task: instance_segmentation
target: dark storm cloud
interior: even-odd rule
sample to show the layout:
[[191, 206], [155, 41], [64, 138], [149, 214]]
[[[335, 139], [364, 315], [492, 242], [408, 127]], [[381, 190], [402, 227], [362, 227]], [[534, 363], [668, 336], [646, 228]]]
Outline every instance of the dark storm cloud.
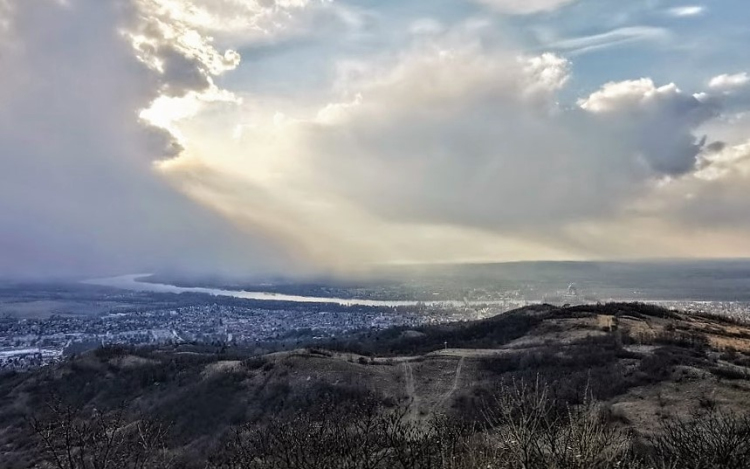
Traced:
[[[156, 95], [164, 78], [148, 70], [135, 58], [130, 44], [120, 32], [132, 13], [131, 5], [119, 1], [81, 0], [67, 6], [51, 1], [15, 1], [9, 29], [0, 54], [0, 197], [0, 277], [17, 276], [89, 275], [168, 267], [183, 268], [224, 267], [252, 270], [264, 261], [247, 248], [246, 238], [236, 233], [222, 218], [192, 203], [166, 185], [152, 170], [153, 160], [179, 154], [180, 148], [169, 133], [139, 124], [138, 114]], [[167, 71], [182, 94], [186, 89], [205, 87], [207, 82], [173, 55]]]

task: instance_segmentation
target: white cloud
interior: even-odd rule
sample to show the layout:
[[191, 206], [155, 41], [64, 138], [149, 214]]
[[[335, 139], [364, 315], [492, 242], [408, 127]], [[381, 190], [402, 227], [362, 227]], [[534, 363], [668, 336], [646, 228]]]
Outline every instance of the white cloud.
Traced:
[[10, 0], [0, 0], [0, 38], [4, 38], [10, 28], [11, 24], [11, 17], [12, 13]]
[[728, 92], [747, 87], [750, 83], [750, 75], [747, 73], [732, 74], [734, 75], [724, 74], [712, 78], [709, 83], [709, 87], [713, 90], [724, 92]]
[[445, 31], [445, 26], [440, 22], [434, 19], [430, 18], [422, 18], [412, 23], [409, 28], [410, 33], [416, 35], [428, 35], [439, 34]]
[[567, 51], [574, 55], [597, 51], [620, 45], [646, 41], [663, 41], [670, 38], [670, 34], [668, 30], [662, 28], [641, 26], [630, 26], [632, 27], [621, 28], [603, 33], [581, 37], [559, 40], [548, 44], [547, 47], [554, 50]]
[[704, 6], [696, 5], [689, 5], [687, 6], [683, 6], [671, 8], [666, 12], [671, 16], [678, 17], [690, 17], [699, 16], [705, 13], [706, 9]]
[[[696, 159], [705, 142], [695, 137], [693, 133], [698, 127], [718, 114], [718, 104], [712, 100], [700, 101], [692, 95], [684, 93], [674, 84], [657, 87], [650, 78], [603, 85], [601, 90], [578, 102], [582, 108], [605, 117], [621, 119], [620, 125], [632, 132], [630, 138], [637, 142], [640, 147], [637, 151], [648, 163], [654, 169], [668, 175], [683, 174], [694, 168]], [[628, 122], [637, 117], [637, 121]]]
[[574, 2], [577, 0], [472, 0], [489, 7], [498, 12], [510, 14], [529, 14], [552, 11]]
[[237, 68], [241, 60], [240, 54], [233, 49], [219, 50], [215, 44], [214, 35], [231, 38], [234, 43], [241, 45], [263, 43], [274, 38], [297, 34], [299, 13], [311, 5], [312, 0], [128, 0], [132, 6], [132, 14], [124, 29], [138, 59], [155, 73], [159, 82], [158, 96], [139, 115], [145, 122], [170, 133], [181, 148], [186, 141], [177, 124], [181, 120], [192, 118], [212, 103], [240, 103], [240, 99], [230, 92], [219, 88], [214, 84], [216, 78]]
[[692, 96], [684, 95], [678, 87], [673, 83], [659, 87], [655, 85], [652, 79], [642, 78], [643, 79], [618, 82], [612, 82], [608, 83], [588, 97], [579, 101], [579, 105], [586, 110], [596, 113], [614, 112], [635, 107], [645, 107], [653, 104], [680, 97], [694, 105], [699, 105], [699, 101]]
[[190, 28], [199, 31], [224, 34], [239, 33], [247, 38], [258, 40], [264, 36], [282, 34], [294, 20], [294, 13], [307, 7], [313, 0], [133, 0], [144, 14], [155, 15], [163, 20], [168, 19], [166, 27]]

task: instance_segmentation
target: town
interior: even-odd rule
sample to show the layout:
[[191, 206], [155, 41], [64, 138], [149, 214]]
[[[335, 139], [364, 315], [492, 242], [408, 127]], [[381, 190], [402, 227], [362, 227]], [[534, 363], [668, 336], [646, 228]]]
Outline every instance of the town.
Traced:
[[396, 326], [408, 327], [480, 319], [526, 305], [522, 300], [509, 300], [501, 305], [462, 307], [436, 305], [408, 307], [386, 307], [344, 306], [332, 304], [289, 304], [282, 302], [263, 302], [209, 297], [199, 304], [155, 309], [134, 308], [97, 315], [54, 314], [45, 318], [24, 318], [7, 314], [0, 319], [0, 369], [24, 370], [42, 366], [68, 355], [105, 345], [147, 345], [185, 343], [224, 344], [234, 346], [253, 346], [270, 341], [294, 344], [334, 338], [357, 331], [379, 330]]
[[[557, 305], [606, 302], [616, 298], [589, 291], [582, 293], [573, 283], [566, 289], [551, 290], [523, 288], [478, 288], [467, 281], [420, 286], [420, 297], [449, 298], [452, 292], [475, 301], [427, 301], [409, 305], [361, 305], [320, 302], [301, 302], [250, 299], [195, 293], [162, 293], [72, 284], [3, 285], [0, 289], [0, 370], [28, 370], [47, 365], [71, 355], [107, 345], [154, 346], [173, 344], [205, 344], [265, 350], [272, 346], [298, 347], [302, 344], [328, 341], [355, 333], [401, 327], [407, 330], [422, 326], [483, 319], [535, 303], [549, 303]], [[687, 312], [703, 312], [745, 320], [750, 316], [750, 300], [704, 301], [691, 300], [675, 289], [674, 300], [617, 297], [616, 301], [642, 301]], [[393, 287], [376, 285], [366, 292], [372, 298], [386, 297]], [[302, 287], [287, 287], [286, 293], [311, 294]], [[335, 293], [352, 299], [354, 291], [338, 289]], [[406, 289], [397, 298], [410, 298], [415, 295]]]

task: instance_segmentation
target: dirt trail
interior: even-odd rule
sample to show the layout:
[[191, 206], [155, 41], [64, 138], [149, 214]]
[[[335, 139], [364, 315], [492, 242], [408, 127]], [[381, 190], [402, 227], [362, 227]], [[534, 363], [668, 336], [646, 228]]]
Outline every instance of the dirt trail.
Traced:
[[432, 409], [432, 413], [433, 413], [443, 407], [444, 405], [458, 389], [459, 387], [462, 369], [465, 361], [466, 356], [461, 356], [458, 362], [455, 373], [453, 384], [451, 388], [436, 402]]
[[459, 385], [461, 373], [466, 357], [462, 356], [459, 361], [456, 369], [454, 382], [452, 387], [450, 391], [444, 396], [443, 401], [444, 401], [457, 391]]
[[406, 360], [403, 364], [405, 379], [405, 392], [409, 400], [407, 417], [413, 420], [417, 420], [419, 417], [419, 406], [420, 400], [416, 392], [415, 380], [414, 379], [412, 363], [407, 361]]

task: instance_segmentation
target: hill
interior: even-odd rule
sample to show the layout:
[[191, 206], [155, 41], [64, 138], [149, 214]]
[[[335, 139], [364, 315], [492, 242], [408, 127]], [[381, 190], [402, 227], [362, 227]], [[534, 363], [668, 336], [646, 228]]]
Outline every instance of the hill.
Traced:
[[[263, 467], [405, 467], [505, 467], [658, 467], [750, 467], [750, 422], [742, 415], [750, 402], [750, 326], [728, 318], [683, 313], [641, 304], [609, 304], [560, 308], [548, 305], [528, 307], [481, 321], [361, 334], [315, 346], [257, 356], [229, 348], [186, 345], [163, 348], [104, 348], [31, 373], [8, 374], [0, 378], [0, 467], [17, 468], [52, 462], [54, 467], [97, 467], [90, 461], [106, 453], [120, 459], [106, 467]], [[697, 435], [708, 436], [699, 449], [693, 441]], [[688, 461], [702, 466], [667, 466]], [[733, 442], [730, 449], [717, 446], [724, 440]], [[70, 449], [77, 459], [65, 462]], [[141, 466], [131, 464], [135, 454]]]

